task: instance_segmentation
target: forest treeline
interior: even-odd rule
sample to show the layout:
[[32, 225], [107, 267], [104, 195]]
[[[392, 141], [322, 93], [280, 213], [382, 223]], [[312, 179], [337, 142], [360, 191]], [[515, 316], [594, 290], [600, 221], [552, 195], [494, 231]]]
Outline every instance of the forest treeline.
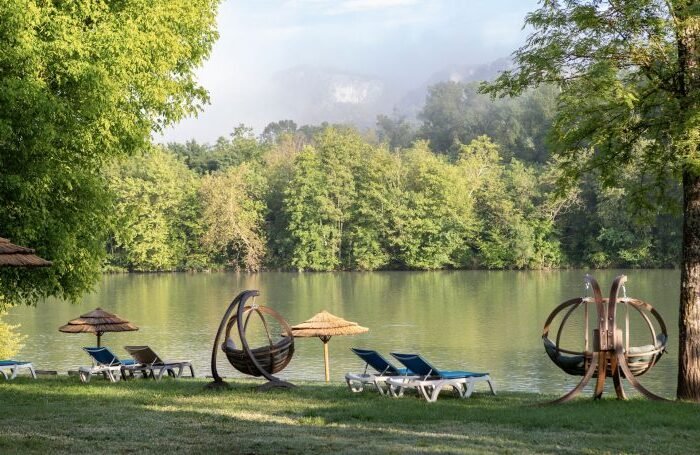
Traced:
[[555, 161], [551, 161], [547, 137], [556, 105], [556, 92], [545, 86], [514, 99], [493, 100], [478, 93], [478, 84], [447, 82], [431, 87], [417, 124], [398, 116], [379, 116], [375, 130], [361, 132], [344, 125], [298, 126], [290, 119], [269, 124], [259, 137], [243, 125], [211, 145], [192, 141], [152, 147], [148, 152], [113, 164], [107, 171], [107, 179], [114, 201], [107, 269], [137, 271], [198, 270], [221, 268], [244, 270], [280, 269], [320, 271], [402, 269], [425, 270], [447, 268], [532, 269], [578, 266], [605, 267], [673, 267], [678, 263], [681, 229], [677, 198], [648, 202], [643, 213], [631, 203], [640, 174], [634, 169], [621, 169], [615, 188], [604, 188], [593, 174], [583, 181], [567, 185]]

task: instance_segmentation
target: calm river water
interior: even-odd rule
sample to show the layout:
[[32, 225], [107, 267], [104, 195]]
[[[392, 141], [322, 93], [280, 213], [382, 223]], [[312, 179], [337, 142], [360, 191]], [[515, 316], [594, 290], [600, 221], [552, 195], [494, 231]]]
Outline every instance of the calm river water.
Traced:
[[[212, 342], [224, 311], [234, 296], [243, 289], [258, 289], [262, 293], [257, 302], [278, 310], [293, 325], [324, 309], [370, 328], [368, 333], [352, 337], [335, 337], [330, 342], [331, 380], [339, 383], [347, 371], [361, 371], [364, 364], [348, 349], [352, 346], [374, 348], [389, 357], [389, 352], [420, 352], [440, 368], [490, 372], [500, 390], [532, 391], [557, 394], [574, 385], [579, 379], [569, 377], [553, 365], [545, 354], [540, 337], [543, 324], [550, 311], [561, 301], [584, 294], [583, 278], [585, 270], [543, 272], [475, 271], [337, 273], [293, 273], [271, 272], [255, 274], [218, 273], [182, 274], [106, 275], [95, 291], [77, 305], [48, 300], [35, 308], [13, 308], [5, 320], [21, 324], [20, 331], [29, 336], [18, 358], [32, 360], [37, 368], [65, 371], [90, 362], [80, 347], [94, 345], [95, 337], [88, 334], [64, 334], [57, 331], [60, 325], [98, 306], [132, 321], [141, 329], [137, 332], [105, 334], [103, 343], [126, 357], [122, 346], [132, 344], [149, 344], [164, 357], [193, 359], [198, 375], [208, 375]], [[666, 396], [674, 395], [677, 366], [677, 332], [679, 272], [671, 270], [607, 270], [594, 272], [606, 295], [612, 278], [621, 273], [628, 274], [627, 294], [655, 305], [666, 321], [671, 339], [668, 352], [654, 370], [639, 379], [651, 390]], [[323, 380], [322, 343], [317, 339], [297, 339], [295, 357], [281, 376], [288, 379]], [[566, 340], [569, 347], [582, 346], [583, 335], [580, 321], [573, 321]], [[221, 369], [226, 376], [240, 376], [220, 356]], [[632, 328], [644, 328], [633, 319]], [[639, 344], [649, 343], [641, 335]]]

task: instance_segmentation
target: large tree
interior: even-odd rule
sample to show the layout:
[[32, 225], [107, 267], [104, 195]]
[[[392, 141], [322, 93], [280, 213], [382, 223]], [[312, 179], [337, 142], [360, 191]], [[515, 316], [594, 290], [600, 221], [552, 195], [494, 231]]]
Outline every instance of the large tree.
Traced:
[[682, 180], [684, 213], [679, 331], [679, 367], [677, 397], [681, 399], [700, 401], [700, 157], [698, 149], [700, 138], [700, 2], [692, 0], [544, 0], [539, 9], [527, 15], [526, 24], [533, 30], [525, 45], [514, 53], [516, 69], [504, 72], [493, 84], [483, 86], [486, 92], [503, 95], [517, 95], [528, 87], [552, 83], [560, 87], [558, 112], [552, 133], [556, 142], [555, 151], [561, 158], [569, 181], [596, 167], [604, 184], [613, 185], [624, 167], [631, 165], [640, 171], [637, 202], [643, 201], [653, 191], [664, 190], [670, 177]]
[[7, 0], [0, 8], [0, 235], [37, 248], [41, 255], [53, 261], [53, 267], [38, 271], [4, 270], [0, 273], [0, 309], [9, 304], [36, 302], [40, 298], [51, 294], [74, 300], [97, 280], [103, 258], [110, 202], [102, 169], [114, 157], [135, 153], [146, 148], [152, 133], [195, 111], [207, 98], [207, 92], [195, 82], [194, 71], [208, 55], [216, 38], [215, 21], [218, 0], [71, 0]]

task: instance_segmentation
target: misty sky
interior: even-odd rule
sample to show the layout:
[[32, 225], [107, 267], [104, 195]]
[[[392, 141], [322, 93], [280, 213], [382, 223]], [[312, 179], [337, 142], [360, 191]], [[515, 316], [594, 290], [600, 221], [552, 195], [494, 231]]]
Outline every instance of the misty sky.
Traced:
[[524, 41], [526, 34], [522, 29], [523, 20], [527, 12], [536, 8], [538, 0], [228, 0], [221, 5], [218, 18], [219, 38], [210, 58], [198, 72], [199, 80], [210, 92], [211, 102], [197, 118], [188, 119], [169, 129], [159, 141], [183, 141], [194, 138], [199, 141], [213, 142], [217, 137], [229, 134], [235, 125], [242, 123], [254, 127], [258, 132], [269, 122], [285, 118], [285, 112], [268, 93], [271, 78], [278, 72], [301, 65], [380, 78], [392, 86], [393, 90], [409, 90], [421, 85], [434, 73], [450, 65], [484, 63], [507, 56]]

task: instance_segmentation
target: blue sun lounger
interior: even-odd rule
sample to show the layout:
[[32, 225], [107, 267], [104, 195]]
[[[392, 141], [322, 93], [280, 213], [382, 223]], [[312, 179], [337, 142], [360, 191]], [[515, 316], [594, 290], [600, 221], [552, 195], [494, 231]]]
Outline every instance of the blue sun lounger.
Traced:
[[[352, 348], [350, 349], [365, 362], [365, 368], [363, 373], [349, 373], [345, 375], [345, 379], [348, 386], [352, 392], [361, 392], [366, 384], [373, 385], [381, 394], [385, 394], [389, 391], [386, 382], [388, 378], [397, 377], [408, 377], [413, 374], [408, 368], [397, 368], [386, 360], [383, 356], [376, 351], [364, 349]], [[372, 367], [377, 373], [368, 373], [368, 367]]]
[[468, 398], [472, 393], [476, 382], [487, 382], [492, 394], [496, 394], [494, 384], [488, 373], [480, 373], [465, 371], [448, 371], [438, 370], [418, 354], [408, 354], [392, 353], [390, 354], [418, 376], [413, 378], [389, 378], [387, 382], [391, 396], [401, 396], [405, 388], [415, 388], [421, 396], [429, 402], [436, 401], [442, 388], [451, 387], [458, 393], [461, 398]]
[[[0, 360], [0, 375], [2, 375], [5, 380], [11, 380], [16, 378], [18, 373], [20, 369], [28, 369], [32, 377], [32, 378], [36, 379], [36, 373], [33, 366], [32, 362], [27, 362], [12, 360]], [[9, 378], [8, 375], [8, 370], [9, 372]]]
[[103, 374], [112, 382], [117, 382], [120, 378], [125, 377], [123, 372], [128, 371], [133, 375], [133, 371], [137, 370], [143, 372], [144, 368], [141, 364], [137, 364], [134, 360], [121, 360], [106, 347], [84, 347], [83, 349], [91, 358], [94, 364], [90, 367], [79, 367], [79, 374], [80, 380], [85, 383], [88, 383], [94, 374]]

